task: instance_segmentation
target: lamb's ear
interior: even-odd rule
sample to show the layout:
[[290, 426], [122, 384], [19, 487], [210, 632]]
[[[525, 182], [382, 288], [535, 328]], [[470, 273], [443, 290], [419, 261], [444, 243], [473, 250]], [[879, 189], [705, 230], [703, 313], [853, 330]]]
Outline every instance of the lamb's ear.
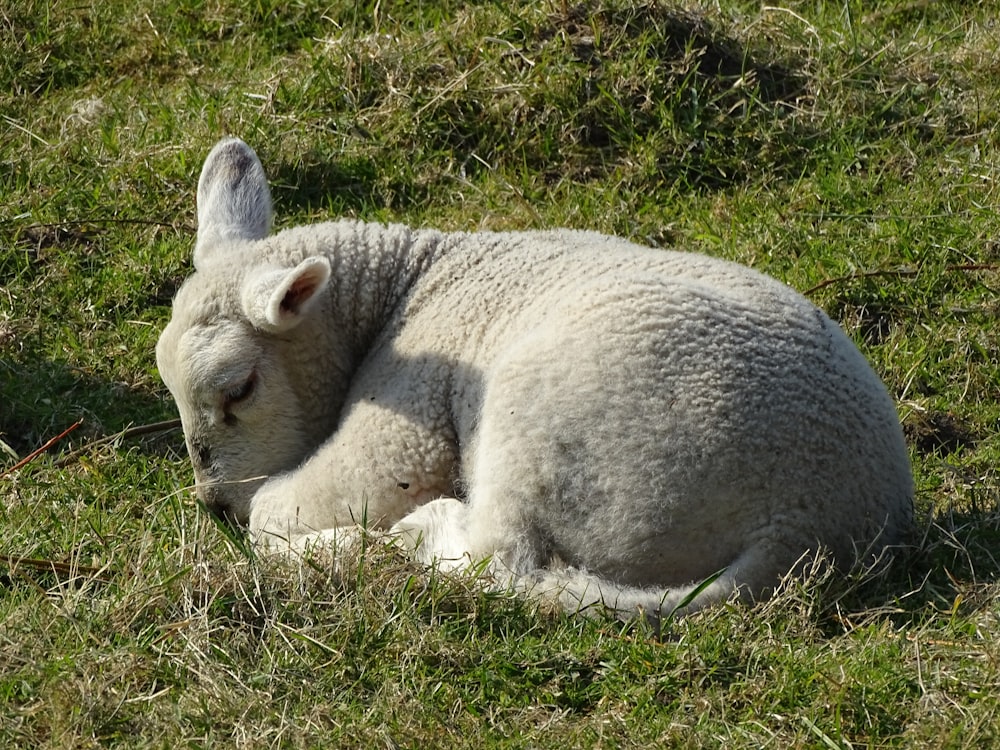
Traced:
[[218, 142], [206, 159], [199, 180], [197, 196], [198, 230], [194, 253], [194, 262], [196, 269], [214, 252], [217, 246], [233, 240], [252, 240], [261, 239], [269, 234], [272, 220], [272, 202], [265, 172], [255, 152], [244, 142], [234, 137]]
[[298, 324], [316, 301], [328, 283], [331, 273], [330, 261], [324, 257], [309, 257], [293, 269], [278, 269], [266, 267], [250, 272], [242, 287], [242, 305], [247, 318], [255, 327], [272, 332], [280, 332], [289, 330]]

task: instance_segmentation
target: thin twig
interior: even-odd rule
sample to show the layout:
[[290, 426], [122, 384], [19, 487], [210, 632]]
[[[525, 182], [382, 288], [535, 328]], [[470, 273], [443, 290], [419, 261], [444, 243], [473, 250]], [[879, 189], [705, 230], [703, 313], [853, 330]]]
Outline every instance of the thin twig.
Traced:
[[0, 472], [0, 478], [13, 473], [29, 463], [53, 445], [65, 437], [83, 423], [81, 419], [56, 436], [50, 439], [40, 447], [12, 466]]
[[[886, 277], [891, 277], [895, 278], [917, 276], [922, 269], [910, 269], [885, 269], [863, 272], [857, 272], [843, 276], [827, 279], [804, 291], [803, 295], [809, 295], [824, 288], [835, 284], [858, 279]], [[994, 264], [954, 264], [945, 266], [944, 270], [948, 272], [987, 271], [995, 271], [1000, 270], [1000, 265]]]
[[99, 567], [73, 563], [60, 562], [35, 558], [28, 558], [5, 554], [0, 556], [0, 560], [9, 568], [25, 567], [35, 570], [54, 573], [74, 577], [85, 575], [102, 582], [109, 583], [111, 579], [103, 575], [107, 569], [106, 566]]
[[81, 455], [104, 445], [120, 439], [126, 439], [176, 429], [182, 427], [180, 419], [174, 419], [126, 428], [118, 432], [93, 441], [63, 456], [53, 463], [55, 467], [62, 468], [76, 460]]

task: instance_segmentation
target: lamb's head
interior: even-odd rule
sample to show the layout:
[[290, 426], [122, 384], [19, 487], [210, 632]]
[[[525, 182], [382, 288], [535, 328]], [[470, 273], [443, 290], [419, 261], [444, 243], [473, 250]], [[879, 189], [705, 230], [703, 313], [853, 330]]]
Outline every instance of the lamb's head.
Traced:
[[157, 343], [157, 362], [162, 377], [177, 402], [200, 497], [213, 512], [236, 523], [247, 523], [251, 499], [263, 478], [295, 467], [315, 448], [318, 441], [315, 405], [308, 402], [316, 387], [305, 382], [310, 374], [303, 371], [303, 350], [312, 350], [309, 331], [315, 325], [301, 326], [319, 308], [330, 277], [330, 262], [324, 257], [309, 257], [282, 265], [266, 240], [271, 224], [271, 199], [264, 172], [254, 152], [241, 141], [231, 139], [220, 142], [207, 157], [198, 186], [198, 232], [194, 255], [195, 271], [174, 297], [172, 318]]

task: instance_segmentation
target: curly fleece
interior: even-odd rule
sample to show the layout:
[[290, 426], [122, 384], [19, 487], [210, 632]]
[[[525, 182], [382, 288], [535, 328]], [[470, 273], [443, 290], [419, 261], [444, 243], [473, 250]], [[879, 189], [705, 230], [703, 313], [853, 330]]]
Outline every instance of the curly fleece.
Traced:
[[[160, 372], [178, 403], [201, 497], [216, 511], [246, 525], [263, 543], [290, 542], [294, 548], [357, 523], [393, 531], [407, 541], [418, 559], [447, 566], [488, 558], [497, 580], [578, 610], [598, 603], [625, 613], [657, 614], [723, 600], [738, 590], [746, 599], [766, 596], [784, 575], [822, 550], [841, 568], [872, 558], [901, 540], [912, 520], [913, 482], [894, 402], [855, 345], [822, 311], [782, 283], [742, 266], [697, 254], [644, 248], [618, 238], [578, 231], [448, 233], [350, 221], [316, 224], [270, 234], [271, 201], [264, 171], [252, 149], [231, 138], [210, 153], [200, 179], [195, 271], [180, 290], [157, 350]], [[690, 602], [694, 585], [723, 571]]]

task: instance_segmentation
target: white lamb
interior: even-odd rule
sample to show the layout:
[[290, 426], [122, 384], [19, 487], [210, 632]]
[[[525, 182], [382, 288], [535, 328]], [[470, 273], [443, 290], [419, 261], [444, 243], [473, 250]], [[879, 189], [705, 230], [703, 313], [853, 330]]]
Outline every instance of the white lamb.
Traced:
[[261, 163], [245, 142], [228, 138], [210, 152], [199, 180], [195, 272], [180, 289], [157, 349], [158, 368], [179, 406], [200, 497], [212, 511], [248, 528], [257, 541], [297, 549], [350, 531], [359, 522], [398, 534], [422, 561], [452, 567], [487, 559], [498, 582], [557, 601], [571, 611], [600, 604], [625, 615], [641, 611], [652, 617], [727, 599], [737, 590], [745, 600], [766, 596], [783, 576], [823, 549], [841, 568], [876, 556], [901, 540], [912, 520], [913, 486], [908, 456], [892, 398], [849, 338], [819, 309], [783, 284], [748, 268], [697, 254], [649, 249], [612, 237], [584, 232], [451, 233], [348, 221], [293, 228], [271, 236], [271, 198]]

